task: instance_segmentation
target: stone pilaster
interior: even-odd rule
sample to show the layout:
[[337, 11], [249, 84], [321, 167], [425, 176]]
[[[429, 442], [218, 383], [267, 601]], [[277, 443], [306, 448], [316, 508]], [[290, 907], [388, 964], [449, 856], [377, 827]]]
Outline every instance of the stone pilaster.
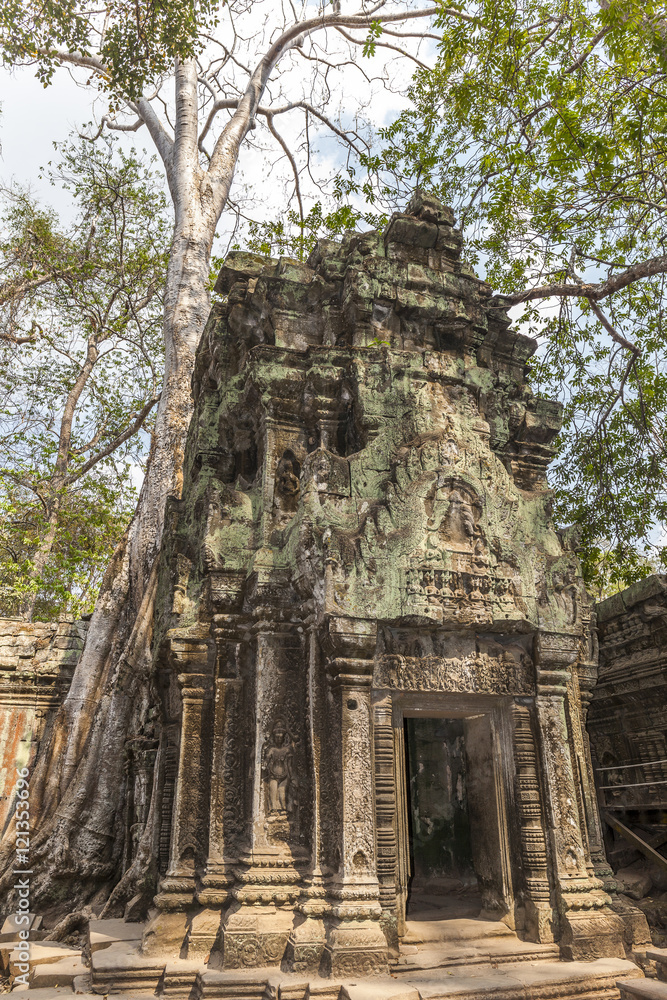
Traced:
[[210, 765], [210, 756], [208, 752], [212, 691], [209, 639], [175, 636], [170, 641], [170, 655], [174, 665], [182, 671], [177, 676], [181, 699], [181, 716], [177, 771], [172, 814], [169, 865], [165, 877], [161, 880], [155, 901], [158, 912], [145, 928], [142, 946], [143, 953], [149, 955], [163, 953], [181, 956], [187, 929], [187, 911], [194, 906], [196, 897], [196, 872], [206, 855], [207, 842]]
[[602, 829], [594, 780], [590, 743], [586, 726], [587, 716], [598, 674], [598, 655], [595, 626], [595, 615], [589, 623], [590, 636], [586, 651], [588, 655], [578, 661], [573, 676], [574, 696], [570, 701], [570, 711], [574, 727], [576, 723], [576, 731], [572, 736], [579, 763], [580, 788], [587, 829], [590, 854], [595, 875], [601, 879], [608, 891], [614, 891], [615, 885], [612, 870], [606, 858]]
[[213, 631], [217, 649], [217, 674], [214, 685], [213, 727], [208, 857], [197, 900], [205, 909], [193, 918], [188, 941], [188, 958], [205, 957], [215, 947], [220, 928], [222, 912], [232, 900], [231, 891], [235, 882], [234, 868], [237, 863], [243, 832], [243, 775], [241, 737], [243, 730], [242, 705], [242, 682], [238, 674], [235, 651], [239, 639], [233, 616], [217, 615]]
[[315, 627], [309, 629], [308, 646], [307, 735], [309, 746], [309, 760], [312, 782], [311, 855], [309, 869], [304, 878], [304, 884], [299, 902], [296, 907], [296, 919], [288, 942], [287, 961], [293, 971], [315, 974], [319, 972], [326, 939], [324, 917], [327, 912], [326, 892], [321, 864], [322, 841], [321, 832], [321, 805], [322, 783], [328, 781], [328, 773], [322, 774], [322, 767], [327, 768], [327, 760], [322, 757], [321, 734], [318, 722], [325, 714], [325, 703], [318, 682], [321, 665], [321, 654]]
[[285, 955], [294, 920], [294, 905], [302, 894], [301, 874], [308, 857], [302, 845], [303, 821], [309, 789], [306, 772], [303, 730], [304, 704], [302, 639], [290, 628], [274, 623], [271, 631], [262, 631], [256, 638], [256, 673], [252, 778], [252, 809], [248, 848], [241, 854], [235, 872], [234, 903], [227, 913], [222, 926], [222, 963], [225, 970], [257, 965], [269, 966], [280, 965]]
[[200, 830], [205, 821], [202, 790], [208, 776], [203, 774], [204, 757], [203, 744], [203, 731], [211, 699], [212, 683], [208, 675], [191, 673], [177, 676], [182, 698], [182, 717], [178, 772], [174, 799], [169, 870], [161, 883], [156, 903], [161, 910], [181, 910], [193, 905], [195, 897], [195, 865], [202, 848]]
[[544, 818], [538, 768], [538, 762], [530, 710], [527, 705], [514, 703], [512, 710], [514, 729], [514, 753], [516, 768], [516, 792], [519, 809], [522, 858], [522, 869], [525, 882], [525, 910], [526, 932], [529, 939], [543, 944], [554, 940], [554, 918], [548, 872], [547, 846], [544, 827]]
[[379, 885], [379, 897], [382, 910], [381, 922], [389, 944], [394, 947], [398, 947], [396, 883], [396, 861], [397, 857], [396, 820], [397, 809], [396, 796], [396, 783], [394, 769], [394, 737], [392, 719], [392, 701], [390, 695], [385, 695], [373, 705], [373, 719], [375, 794], [377, 870]]
[[574, 635], [539, 632], [536, 642], [537, 686], [536, 708], [539, 725], [541, 762], [545, 788], [546, 822], [555, 874], [560, 924], [560, 945], [563, 956], [569, 959], [582, 960], [624, 955], [622, 922], [611, 909], [609, 896], [604, 892], [601, 881], [589, 875], [590, 859], [577, 803], [576, 778], [571, 753], [565, 706], [565, 698], [573, 664], [578, 657], [580, 638]]
[[[329, 886], [330, 912], [324, 961], [325, 971], [334, 976], [368, 975], [385, 971], [387, 967], [387, 942], [379, 922], [382, 914], [376, 865], [374, 812], [372, 719], [370, 695], [373, 672], [373, 659], [337, 655], [329, 660], [327, 668], [336, 710], [338, 760], [335, 769], [341, 783], [342, 814], [337, 832], [338, 870]], [[335, 651], [375, 653], [376, 623], [340, 620], [330, 623], [329, 631]]]

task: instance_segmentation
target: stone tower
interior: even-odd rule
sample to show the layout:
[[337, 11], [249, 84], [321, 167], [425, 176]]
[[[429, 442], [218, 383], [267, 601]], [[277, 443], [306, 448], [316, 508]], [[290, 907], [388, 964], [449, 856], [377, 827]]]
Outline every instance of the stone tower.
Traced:
[[467, 846], [484, 917], [503, 920], [529, 942], [558, 942], [565, 958], [623, 955], [622, 926], [603, 887], [607, 875], [582, 709], [594, 676], [589, 607], [576, 558], [551, 527], [545, 473], [560, 424], [559, 404], [535, 397], [525, 382], [526, 364], [537, 345], [511, 329], [505, 304], [459, 260], [462, 241], [450, 210], [419, 192], [384, 231], [319, 242], [307, 264], [238, 253], [229, 255], [215, 287], [224, 300], [214, 306], [199, 348], [193, 382], [195, 406], [186, 452], [183, 497], [169, 504], [156, 624], [158, 676], [169, 743], [164, 781], [162, 842], [169, 858], [143, 948], [211, 956], [223, 969], [275, 965], [311, 973], [357, 975], [383, 971], [404, 934], [417, 834], [409, 818], [406, 719], [455, 720], [460, 760], [465, 758]]

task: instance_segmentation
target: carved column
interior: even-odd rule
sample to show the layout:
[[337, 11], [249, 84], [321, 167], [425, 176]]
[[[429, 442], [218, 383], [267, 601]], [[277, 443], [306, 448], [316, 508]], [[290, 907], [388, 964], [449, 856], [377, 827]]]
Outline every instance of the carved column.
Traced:
[[577, 802], [576, 782], [566, 717], [565, 698], [572, 667], [578, 655], [580, 638], [571, 634], [538, 633], [536, 641], [537, 689], [536, 707], [540, 730], [540, 751], [545, 790], [547, 825], [556, 876], [561, 935], [560, 942], [562, 955], [569, 959], [588, 960], [600, 957], [623, 956], [622, 923], [610, 908], [610, 900], [599, 879], [590, 877], [587, 869], [590, 862], [585, 846], [585, 838]]
[[340, 791], [342, 814], [337, 832], [338, 870], [329, 887], [330, 915], [324, 959], [325, 968], [331, 975], [344, 976], [378, 973], [387, 970], [387, 943], [380, 924], [381, 910], [376, 870], [373, 795], [373, 746], [370, 696], [376, 635], [376, 623], [338, 619], [330, 623], [329, 636], [335, 652], [364, 652], [367, 658], [337, 656], [329, 660], [327, 669], [334, 701], [338, 759], [335, 766], [341, 786]]
[[133, 861], [147, 821], [153, 788], [154, 769], [159, 741], [155, 738], [150, 725], [150, 733], [141, 734], [126, 742], [126, 762], [127, 801], [126, 806], [126, 839], [124, 863], [124, 870], [128, 869]]
[[189, 933], [188, 958], [205, 957], [215, 946], [221, 924], [221, 912], [231, 901], [231, 890], [235, 882], [234, 867], [238, 862], [244, 820], [243, 797], [243, 749], [240, 743], [243, 726], [241, 697], [242, 686], [235, 654], [239, 638], [233, 616], [217, 615], [213, 629], [217, 650], [217, 675], [214, 686], [213, 726], [208, 860], [197, 898], [205, 910], [194, 917]]
[[377, 868], [379, 884], [379, 895], [382, 912], [381, 922], [388, 941], [393, 947], [398, 948], [396, 881], [397, 842], [395, 824], [397, 810], [394, 765], [394, 736], [392, 720], [392, 704], [391, 695], [387, 694], [373, 705], [374, 762], [375, 766], [375, 793]]
[[297, 915], [288, 944], [288, 963], [293, 971], [318, 975], [326, 940], [324, 918], [327, 911], [326, 892], [321, 864], [322, 843], [321, 816], [322, 783], [326, 784], [329, 780], [328, 763], [325, 753], [323, 761], [320, 725], [326, 714], [323, 692], [318, 682], [321, 669], [321, 654], [315, 627], [311, 625], [308, 638], [308, 648], [307, 727], [310, 771], [312, 784], [311, 843], [311, 856], [309, 869], [296, 911]]
[[589, 624], [589, 640], [586, 644], [586, 651], [588, 655], [577, 662], [573, 680], [575, 692], [570, 708], [574, 728], [576, 716], [576, 733], [573, 733], [575, 750], [579, 760], [582, 798], [588, 834], [589, 847], [594, 873], [613, 889], [615, 885], [612, 871], [606, 858], [601, 824], [595, 788], [589, 737], [586, 727], [587, 716], [598, 673], [598, 654], [595, 627], [595, 614]]
[[525, 908], [526, 930], [529, 940], [544, 943], [554, 941], [553, 915], [548, 874], [547, 847], [545, 835], [537, 757], [530, 710], [525, 704], [514, 703], [512, 710], [514, 729], [514, 752], [516, 768], [516, 790], [521, 828], [522, 867], [525, 881]]
[[[207, 736], [209, 726], [212, 695], [212, 679], [209, 672], [209, 642], [173, 639], [171, 645], [172, 658], [179, 667], [189, 667], [190, 671], [178, 674], [182, 708], [181, 712], [178, 766], [171, 826], [170, 861], [166, 875], [161, 881], [155, 902], [160, 912], [146, 928], [142, 949], [147, 955], [163, 951], [179, 954], [185, 938], [187, 919], [185, 911], [195, 903], [196, 867], [205, 858], [209, 800], [210, 759]], [[194, 672], [193, 668], [203, 669], [207, 672]]]
[[645, 954], [645, 947], [651, 944], [651, 935], [645, 914], [628, 900], [619, 896], [613, 871], [606, 857], [602, 828], [595, 786], [590, 741], [586, 725], [588, 712], [598, 675], [598, 649], [595, 614], [590, 623], [590, 638], [587, 648], [588, 656], [577, 663], [574, 680], [578, 688], [578, 698], [574, 699], [575, 705], [579, 705], [579, 731], [575, 746], [579, 743], [580, 751], [579, 756], [582, 791], [592, 864], [595, 875], [601, 879], [606, 891], [610, 893], [612, 909], [623, 919], [625, 943], [631, 949], [640, 949]]
[[309, 788], [305, 758], [304, 718], [305, 710], [302, 639], [296, 631], [284, 625], [263, 622], [256, 641], [254, 732], [251, 766], [252, 795], [250, 799], [249, 846], [240, 856], [233, 893], [235, 903], [228, 911], [222, 926], [223, 969], [233, 969], [248, 966], [279, 966], [285, 956], [294, 921], [294, 906], [301, 894], [301, 873], [308, 856], [302, 845]]
[[195, 881], [195, 863], [202, 846], [198, 837], [203, 818], [202, 800], [202, 734], [205, 711], [209, 706], [212, 690], [210, 677], [200, 674], [179, 674], [178, 679], [182, 697], [182, 719], [178, 770], [173, 813], [169, 870], [160, 887], [157, 905], [163, 910], [179, 910], [194, 903]]

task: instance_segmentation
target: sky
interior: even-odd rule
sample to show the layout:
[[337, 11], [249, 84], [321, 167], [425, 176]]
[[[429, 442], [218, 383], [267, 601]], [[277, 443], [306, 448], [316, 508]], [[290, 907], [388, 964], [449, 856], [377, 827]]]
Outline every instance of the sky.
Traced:
[[48, 180], [39, 178], [40, 167], [45, 167], [55, 154], [53, 143], [66, 140], [70, 133], [91, 118], [91, 96], [89, 91], [76, 86], [67, 73], [56, 74], [53, 83], [45, 89], [35, 77], [34, 70], [25, 68], [11, 71], [0, 68], [0, 178], [5, 185], [12, 181], [30, 185], [33, 190], [65, 215], [70, 209], [70, 200], [68, 194], [51, 187]]

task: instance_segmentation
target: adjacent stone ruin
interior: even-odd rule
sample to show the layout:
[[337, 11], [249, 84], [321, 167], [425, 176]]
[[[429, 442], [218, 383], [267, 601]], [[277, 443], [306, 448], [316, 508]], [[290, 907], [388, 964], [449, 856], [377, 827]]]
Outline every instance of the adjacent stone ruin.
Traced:
[[16, 768], [31, 764], [39, 744], [68, 690], [86, 633], [87, 623], [65, 615], [56, 623], [25, 622], [15, 619], [0, 619], [0, 833], [4, 827], [11, 809], [16, 781]]
[[[155, 637], [165, 752], [159, 792], [161, 878], [155, 915], [144, 936], [144, 955], [168, 952], [209, 961], [224, 970], [277, 966], [311, 975], [358, 976], [387, 971], [419, 906], [430, 906], [435, 920], [464, 912], [502, 923], [521, 938], [577, 959], [624, 955], [622, 919], [613, 908], [584, 718], [596, 672], [591, 613], [577, 559], [552, 528], [545, 474], [561, 419], [558, 404], [534, 396], [524, 379], [536, 342], [512, 330], [505, 303], [460, 260], [461, 242], [451, 211], [419, 193], [385, 230], [318, 244], [307, 264], [231, 253], [215, 287], [224, 300], [214, 306], [197, 355], [182, 499], [168, 502]], [[418, 749], [430, 733], [447, 752], [432, 764], [449, 805], [435, 808], [411, 778], [427, 760]], [[445, 866], [421, 849], [431, 824], [449, 854]], [[151, 789], [152, 757], [142, 787]]]
[[632, 897], [648, 918], [656, 944], [667, 945], [667, 576], [653, 575], [596, 605], [599, 639], [599, 673], [589, 711], [588, 723], [602, 812], [605, 821], [607, 846], [621, 893]]

